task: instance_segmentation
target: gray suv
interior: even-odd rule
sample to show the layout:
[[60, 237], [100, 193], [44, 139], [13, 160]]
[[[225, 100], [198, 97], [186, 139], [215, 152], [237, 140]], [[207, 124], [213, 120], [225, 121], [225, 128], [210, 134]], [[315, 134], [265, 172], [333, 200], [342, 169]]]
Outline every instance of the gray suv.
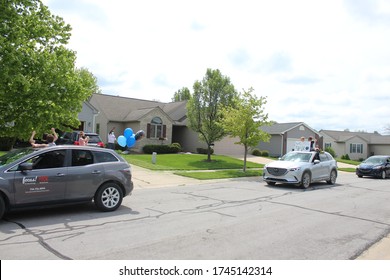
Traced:
[[102, 211], [114, 211], [121, 205], [123, 197], [131, 194], [133, 189], [132, 175], [130, 165], [119, 155], [115, 151], [96, 147], [84, 146], [65, 145], [38, 149], [28, 148], [14, 150], [0, 157], [0, 220], [5, 212], [17, 209], [39, 207], [53, 205], [94, 201], [96, 207]]
[[312, 182], [325, 181], [329, 184], [335, 184], [337, 176], [337, 162], [328, 152], [317, 152], [291, 151], [278, 160], [265, 165], [263, 171], [263, 180], [269, 185], [274, 185], [277, 183], [288, 184], [292, 184], [306, 188], [308, 188]]

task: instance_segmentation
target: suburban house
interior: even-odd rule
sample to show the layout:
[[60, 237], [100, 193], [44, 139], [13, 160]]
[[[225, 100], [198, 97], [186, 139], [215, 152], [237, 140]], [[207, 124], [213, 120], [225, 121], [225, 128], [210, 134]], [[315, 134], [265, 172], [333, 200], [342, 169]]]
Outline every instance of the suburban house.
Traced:
[[83, 106], [83, 112], [80, 113], [80, 120], [83, 124], [82, 128], [86, 131], [99, 133], [103, 141], [107, 143], [109, 131], [114, 127], [116, 137], [123, 135], [126, 128], [131, 128], [135, 134], [139, 130], [145, 131], [146, 137], [132, 147], [132, 150], [140, 152], [144, 145], [153, 144], [163, 144], [180, 143], [185, 151], [195, 152], [197, 147], [204, 147], [205, 143], [198, 141], [198, 135], [187, 127], [186, 108], [186, 101], [165, 103], [157, 101], [152, 101], [116, 96], [101, 94], [93, 94], [89, 100]]
[[365, 159], [370, 156], [375, 155], [390, 155], [390, 135], [382, 135], [376, 132], [372, 133], [362, 132], [338, 131], [328, 130], [320, 130], [320, 132], [323, 137], [324, 148], [331, 147], [335, 152], [337, 157], [341, 157], [343, 155], [348, 155], [350, 159], [356, 160]]
[[275, 123], [270, 126], [263, 126], [259, 128], [271, 135], [270, 142], [260, 142], [257, 148], [261, 150], [265, 150], [268, 151], [270, 156], [274, 156], [278, 157], [283, 155], [288, 152], [293, 150], [297, 141], [300, 141], [300, 137], [304, 137], [306, 141], [310, 136], [317, 141], [317, 145], [322, 149], [322, 138], [321, 134], [303, 122], [293, 122], [289, 123]]
[[82, 110], [78, 115], [78, 116], [80, 123], [78, 130], [81, 130], [85, 132], [95, 132], [96, 122], [96, 117], [99, 113], [98, 109], [93, 106], [92, 104], [87, 101], [83, 102], [82, 109]]

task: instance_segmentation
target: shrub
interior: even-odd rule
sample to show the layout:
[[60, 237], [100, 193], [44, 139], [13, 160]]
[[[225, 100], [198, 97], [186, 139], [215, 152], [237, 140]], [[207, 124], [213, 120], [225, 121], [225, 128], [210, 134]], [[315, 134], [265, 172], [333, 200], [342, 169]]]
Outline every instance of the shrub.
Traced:
[[[196, 149], [198, 154], [208, 154], [208, 149], [206, 148], [198, 148]], [[210, 149], [210, 154], [213, 154], [214, 152], [214, 151], [211, 147]]]
[[261, 151], [261, 156], [266, 157], [270, 156], [269, 155], [269, 151], [265, 150]]
[[325, 147], [325, 151], [329, 153], [335, 158], [336, 156], [335, 152], [331, 147], [327, 147], [326, 149]]
[[177, 151], [180, 152], [182, 151], [182, 147], [181, 147], [180, 143], [173, 143], [169, 146], [174, 147], [175, 147], [179, 150]]
[[12, 148], [15, 142], [15, 138], [11, 137], [1, 137], [0, 140], [0, 150], [3, 151], [10, 151]]
[[261, 156], [262, 155], [260, 150], [256, 148], [252, 150], [252, 155], [257, 156]]
[[344, 154], [346, 155], [342, 155], [341, 158], [341, 159], [346, 160], [350, 160], [350, 158], [348, 154]]
[[180, 149], [177, 145], [145, 145], [143, 148], [143, 152], [146, 154], [151, 154], [154, 152], [156, 152], [158, 154], [168, 154], [177, 153], [181, 151], [181, 147]]

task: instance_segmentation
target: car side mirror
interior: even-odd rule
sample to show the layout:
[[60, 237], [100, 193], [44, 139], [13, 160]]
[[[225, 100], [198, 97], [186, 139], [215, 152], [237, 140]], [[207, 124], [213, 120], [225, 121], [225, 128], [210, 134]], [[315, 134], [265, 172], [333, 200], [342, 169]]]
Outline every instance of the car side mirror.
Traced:
[[26, 162], [19, 165], [19, 170], [23, 172], [28, 170], [32, 170], [33, 168], [33, 164], [31, 163]]
[[320, 162], [320, 160], [316, 159], [315, 161], [314, 159], [314, 164], [319, 164]]

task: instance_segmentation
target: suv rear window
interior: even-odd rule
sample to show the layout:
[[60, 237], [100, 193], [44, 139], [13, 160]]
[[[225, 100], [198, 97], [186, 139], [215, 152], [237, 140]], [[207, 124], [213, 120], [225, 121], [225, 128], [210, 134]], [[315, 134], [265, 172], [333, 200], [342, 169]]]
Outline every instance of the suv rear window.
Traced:
[[110, 153], [106, 152], [93, 152], [93, 153], [95, 157], [95, 161], [98, 162], [117, 162], [118, 160], [115, 156]]
[[87, 133], [86, 132], [86, 136], [90, 137], [89, 138], [89, 142], [92, 143], [96, 143], [101, 142], [101, 140], [99, 136], [97, 135], [91, 135]]

